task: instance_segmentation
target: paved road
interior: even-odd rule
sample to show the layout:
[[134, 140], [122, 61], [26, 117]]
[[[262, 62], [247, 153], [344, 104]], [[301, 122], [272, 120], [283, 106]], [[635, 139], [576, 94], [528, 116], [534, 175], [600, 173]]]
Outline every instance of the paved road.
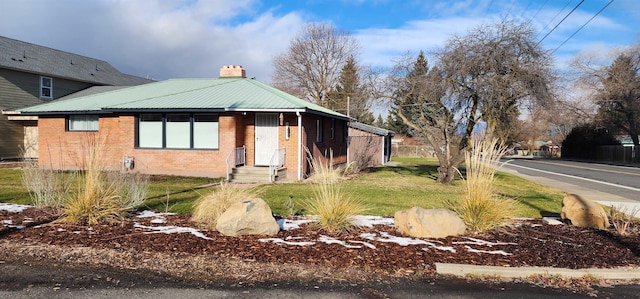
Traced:
[[[295, 298], [448, 298], [453, 299], [482, 298], [590, 298], [590, 296], [557, 289], [539, 287], [527, 284], [511, 283], [475, 283], [456, 278], [425, 281], [405, 281], [396, 283], [374, 282], [369, 283], [333, 282], [303, 282], [255, 283], [250, 285], [246, 282], [188, 282], [176, 280], [156, 273], [136, 272], [124, 272], [120, 270], [98, 269], [69, 269], [47, 265], [31, 265], [23, 263], [6, 261], [0, 263], [0, 298], [154, 298], [158, 299], [191, 298], [276, 298], [280, 299]], [[598, 288], [598, 298], [636, 298], [640, 291], [640, 285], [623, 285], [610, 288]]]
[[515, 174], [532, 181], [568, 192], [582, 195], [594, 200], [600, 201], [640, 203], [640, 168], [601, 164], [557, 160], [539, 159], [507, 159], [501, 170]]

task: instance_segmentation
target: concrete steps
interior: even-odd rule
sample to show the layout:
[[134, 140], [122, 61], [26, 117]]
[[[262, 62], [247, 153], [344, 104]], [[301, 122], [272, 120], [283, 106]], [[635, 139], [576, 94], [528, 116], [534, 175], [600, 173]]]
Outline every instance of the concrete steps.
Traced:
[[[232, 172], [230, 176], [230, 182], [239, 183], [269, 183], [269, 166], [262, 167], [258, 166], [241, 166], [239, 167], [233, 168]], [[286, 168], [279, 168], [275, 177], [274, 181], [282, 180], [286, 178]]]

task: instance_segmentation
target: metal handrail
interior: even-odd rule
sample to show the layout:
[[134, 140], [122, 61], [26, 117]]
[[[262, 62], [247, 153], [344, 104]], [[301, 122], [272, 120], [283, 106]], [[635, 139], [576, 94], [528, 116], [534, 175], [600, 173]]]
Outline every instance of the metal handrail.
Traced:
[[[237, 147], [232, 149], [227, 156], [226, 160], [227, 174], [227, 181], [231, 180], [230, 179], [231, 171], [232, 164], [234, 168], [235, 167], [239, 165], [245, 165], [246, 161], [246, 150], [245, 146], [241, 146], [243, 147]], [[233, 157], [233, 163], [230, 162]]]
[[270, 160], [269, 165], [269, 182], [273, 182], [275, 178], [275, 176], [279, 168], [284, 167], [286, 159], [286, 148], [281, 148], [275, 150]]

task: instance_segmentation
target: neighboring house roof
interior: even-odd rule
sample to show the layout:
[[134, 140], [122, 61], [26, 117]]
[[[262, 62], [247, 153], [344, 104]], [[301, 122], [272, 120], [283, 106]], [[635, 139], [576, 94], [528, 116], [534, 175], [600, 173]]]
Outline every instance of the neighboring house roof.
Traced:
[[5, 68], [10, 69], [47, 76], [56, 77], [100, 85], [119, 85], [130, 86], [148, 83], [154, 81], [145, 78], [124, 74], [119, 71], [107, 62], [100, 60], [29, 43], [0, 36], [0, 68]]
[[298, 111], [328, 115], [348, 120], [347, 116], [301, 99], [253, 79], [234, 77], [236, 78], [202, 79], [174, 79], [125, 88], [117, 90], [59, 101], [55, 101], [19, 110], [25, 115], [67, 114], [110, 113], [117, 112], [189, 111], [212, 111], [216, 112], [235, 111], [277, 112], [286, 111]]
[[88, 96], [106, 92], [125, 88], [129, 87], [131, 86], [94, 86], [87, 88], [60, 98], [59, 98], [53, 101], [59, 101], [66, 100], [74, 98]]
[[363, 123], [357, 122], [349, 122], [349, 127], [363, 131], [378, 135], [385, 136], [390, 135], [394, 135], [394, 132], [392, 131], [369, 125]]

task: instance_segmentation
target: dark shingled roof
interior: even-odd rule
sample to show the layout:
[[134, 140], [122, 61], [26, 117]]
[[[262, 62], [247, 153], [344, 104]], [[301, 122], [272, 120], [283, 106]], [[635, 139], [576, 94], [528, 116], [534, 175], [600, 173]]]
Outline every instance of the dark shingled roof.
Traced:
[[154, 81], [145, 78], [124, 74], [105, 61], [58, 50], [0, 36], [0, 68], [4, 68], [16, 70], [48, 76], [61, 78], [90, 83], [98, 85], [109, 85], [130, 86], [143, 84], [152, 82]]

